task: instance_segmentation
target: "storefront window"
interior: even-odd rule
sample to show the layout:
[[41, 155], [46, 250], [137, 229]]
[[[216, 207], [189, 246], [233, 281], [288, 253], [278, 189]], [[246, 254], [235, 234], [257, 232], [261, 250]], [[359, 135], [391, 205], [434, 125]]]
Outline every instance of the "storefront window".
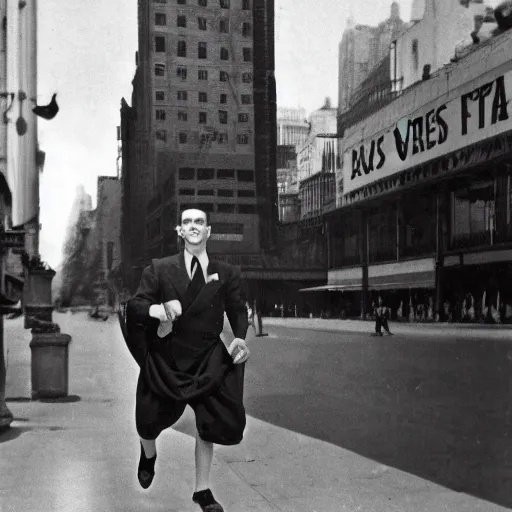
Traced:
[[489, 179], [488, 181], [472, 184], [466, 187], [454, 191], [452, 195], [452, 248], [467, 246], [486, 245], [491, 243], [491, 231], [493, 230], [495, 206], [494, 181]]
[[436, 239], [435, 234], [436, 219], [435, 202], [435, 191], [426, 191], [421, 194], [414, 194], [404, 195], [401, 200], [399, 217], [400, 229], [399, 241], [400, 247], [400, 258], [427, 255], [435, 251], [435, 243]]
[[337, 268], [361, 264], [360, 243], [361, 230], [359, 216], [357, 213], [346, 213], [340, 218], [333, 219], [330, 229], [330, 268]]
[[368, 217], [368, 258], [370, 263], [389, 261], [397, 259], [397, 228], [396, 205], [392, 204], [385, 205], [383, 204], [378, 211], [373, 211]]

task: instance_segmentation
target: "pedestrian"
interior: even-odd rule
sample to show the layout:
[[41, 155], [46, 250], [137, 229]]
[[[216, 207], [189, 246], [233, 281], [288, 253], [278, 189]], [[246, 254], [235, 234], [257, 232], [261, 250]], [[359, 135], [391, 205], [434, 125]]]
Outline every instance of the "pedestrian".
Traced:
[[[196, 481], [192, 499], [203, 511], [222, 512], [223, 508], [215, 499], [209, 486], [214, 444], [235, 445], [241, 443], [246, 423], [243, 395], [244, 365], [250, 354], [245, 341], [248, 325], [247, 310], [240, 296], [240, 275], [235, 266], [209, 258], [205, 247], [211, 231], [207, 212], [197, 208], [190, 207], [181, 212], [181, 223], [177, 228], [178, 235], [184, 240], [184, 250], [178, 254], [154, 260], [144, 269], [138, 289], [127, 304], [126, 317], [127, 345], [141, 368], [137, 384], [135, 418], [141, 446], [138, 474], [139, 484], [146, 489], [151, 485], [155, 474], [156, 440], [163, 430], [173, 425], [182, 415], [188, 403], [194, 411], [196, 427], [195, 446]], [[225, 312], [235, 337], [227, 350], [221, 339]], [[171, 332], [160, 339], [157, 333], [162, 309], [167, 317], [164, 322], [172, 325]]]
[[389, 309], [384, 305], [383, 300], [380, 295], [378, 298], [378, 303], [374, 310], [375, 320], [376, 320], [375, 325], [375, 330], [377, 335], [382, 336], [382, 327], [388, 335], [392, 335], [389, 329], [388, 323], [389, 313]]
[[255, 334], [256, 336], [257, 332], [255, 322], [255, 309], [250, 306], [249, 302], [246, 302], [246, 305], [248, 317], [248, 324], [252, 326]]

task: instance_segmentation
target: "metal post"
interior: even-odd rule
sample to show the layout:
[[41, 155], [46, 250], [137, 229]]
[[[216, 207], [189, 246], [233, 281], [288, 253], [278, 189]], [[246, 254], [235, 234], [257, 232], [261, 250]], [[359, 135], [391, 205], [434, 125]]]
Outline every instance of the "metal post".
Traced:
[[[0, 430], [9, 427], [13, 420], [13, 415], [7, 406], [5, 401], [6, 381], [6, 367], [4, 353], [4, 323], [3, 312], [0, 310]], [[0, 262], [1, 268], [0, 273], [0, 277], [2, 284], [4, 281], [4, 252], [0, 247], [0, 256], [1, 260]]]

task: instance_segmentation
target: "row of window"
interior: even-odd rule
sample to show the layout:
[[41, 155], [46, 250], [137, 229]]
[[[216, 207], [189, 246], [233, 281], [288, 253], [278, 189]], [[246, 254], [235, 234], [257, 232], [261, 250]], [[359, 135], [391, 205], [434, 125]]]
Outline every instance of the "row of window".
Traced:
[[[241, 0], [241, 6], [243, 10], [251, 10], [251, 0]], [[230, 8], [230, 0], [219, 0], [219, 7], [227, 9]], [[208, 7], [208, 0], [197, 0], [197, 5], [203, 7]], [[169, 4], [168, 0], [153, 0], [153, 3], [160, 4]], [[177, 5], [187, 5], [187, 0], [177, 0]], [[189, 0], [188, 4], [192, 5], [196, 0]]]
[[[178, 66], [176, 70], [176, 74], [182, 81], [186, 81], [188, 76], [188, 70], [186, 66]], [[198, 80], [205, 81], [209, 78], [208, 70], [203, 69], [199, 69], [197, 76]], [[242, 83], [252, 83], [252, 72], [242, 72]], [[219, 81], [224, 82], [229, 81], [229, 76], [228, 72], [224, 70], [219, 70]], [[164, 64], [159, 64], [160, 67]], [[165, 72], [165, 65], [164, 67], [164, 74]], [[155, 70], [156, 73], [156, 67]]]
[[247, 182], [254, 182], [254, 170], [232, 169], [197, 168], [197, 175], [195, 168], [185, 167], [181, 167], [178, 171], [178, 176], [179, 180], [212, 180], [216, 178], [221, 180], [225, 179], [234, 180], [236, 176], [238, 181]]
[[[216, 132], [212, 134], [208, 134], [204, 133], [200, 134], [199, 143], [203, 144], [217, 141], [218, 144], [228, 144], [228, 134], [224, 132]], [[187, 144], [194, 141], [189, 139], [189, 133], [185, 131], [180, 131], [177, 137], [177, 141], [181, 144]], [[162, 129], [158, 129], [155, 133], [156, 139], [162, 142], [167, 142], [168, 138], [168, 134], [166, 130]], [[237, 144], [242, 145], [249, 145], [249, 136], [246, 134], [237, 134], [236, 139]]]
[[[248, 105], [252, 104], [252, 95], [248, 94], [241, 94], [240, 96], [241, 104]], [[177, 99], [180, 101], [188, 101], [188, 91], [180, 90], [177, 93]], [[198, 102], [203, 103], [208, 103], [208, 93], [200, 91], [202, 92], [198, 92]], [[219, 97], [220, 103], [223, 104], [227, 104], [227, 93], [221, 93]]]
[[[220, 213], [229, 213], [248, 214], [252, 214], [257, 213], [257, 209], [255, 204], [243, 204], [221, 203], [198, 203], [197, 207], [204, 211], [211, 213], [215, 212]], [[181, 205], [182, 208], [186, 206], [186, 203]]]
[[[164, 13], [155, 13], [155, 26], [167, 26], [167, 15]], [[243, 37], [252, 37], [252, 26], [250, 22], [243, 22], [241, 26], [241, 32]], [[221, 19], [219, 22], [219, 32], [228, 34], [230, 31], [230, 24], [229, 19]], [[187, 28], [188, 21], [185, 15], [179, 14], [176, 19], [176, 26], [182, 28]], [[208, 23], [207, 19], [203, 17], [197, 17], [197, 27], [199, 30], [206, 31]]]
[[[201, 196], [212, 196], [217, 195], [217, 197], [234, 197], [235, 193], [234, 189], [216, 189], [217, 194], [215, 194], [215, 189], [210, 188], [208, 189], [198, 189], [197, 191], [193, 188], [179, 188], [179, 195], [194, 196], [194, 195]], [[242, 198], [255, 198], [255, 190], [237, 190], [237, 197]]]
[[[227, 124], [228, 120], [228, 112], [224, 110], [218, 110], [218, 122], [221, 124]], [[157, 121], [166, 121], [166, 111], [162, 109], [157, 109], [155, 113], [155, 117]], [[208, 120], [207, 112], [202, 111], [198, 113], [198, 124], [207, 124]], [[188, 122], [188, 112], [182, 111], [178, 111], [177, 116], [178, 121]], [[245, 113], [238, 113], [238, 123], [247, 123], [249, 120], [249, 115]]]
[[[155, 52], [160, 53], [166, 53], [166, 38], [163, 36], [155, 36]], [[207, 59], [208, 55], [207, 42], [197, 42], [197, 59]], [[187, 42], [183, 40], [179, 40], [177, 43], [177, 57], [187, 57]], [[242, 49], [243, 62], [252, 62], [252, 48], [246, 47]], [[229, 49], [221, 46], [219, 55], [221, 60], [229, 61]]]

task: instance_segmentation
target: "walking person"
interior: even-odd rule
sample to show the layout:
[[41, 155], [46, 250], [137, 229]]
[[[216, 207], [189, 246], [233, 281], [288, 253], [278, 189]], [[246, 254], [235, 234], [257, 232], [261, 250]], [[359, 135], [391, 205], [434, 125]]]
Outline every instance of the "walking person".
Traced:
[[[144, 270], [136, 294], [127, 302], [126, 317], [127, 345], [141, 368], [137, 384], [135, 419], [141, 447], [138, 475], [140, 485], [147, 490], [155, 476], [156, 440], [163, 430], [173, 425], [182, 415], [188, 403], [194, 411], [196, 423], [196, 439], [195, 450], [196, 480], [192, 500], [206, 512], [222, 512], [223, 508], [215, 499], [209, 486], [214, 444], [235, 445], [241, 443], [246, 423], [243, 395], [244, 365], [250, 354], [245, 341], [248, 325], [247, 311], [244, 302], [240, 297], [240, 275], [236, 267], [209, 258], [206, 248], [211, 229], [207, 212], [193, 207], [181, 212], [181, 223], [177, 230], [185, 245], [181, 253], [152, 261]], [[227, 350], [220, 337], [224, 321], [225, 312], [235, 337]]]
[[389, 309], [384, 305], [383, 300], [380, 295], [378, 298], [378, 303], [374, 310], [375, 320], [376, 320], [375, 325], [375, 331], [378, 336], [383, 336], [382, 327], [388, 335], [392, 335], [389, 329], [388, 323], [389, 313]]

